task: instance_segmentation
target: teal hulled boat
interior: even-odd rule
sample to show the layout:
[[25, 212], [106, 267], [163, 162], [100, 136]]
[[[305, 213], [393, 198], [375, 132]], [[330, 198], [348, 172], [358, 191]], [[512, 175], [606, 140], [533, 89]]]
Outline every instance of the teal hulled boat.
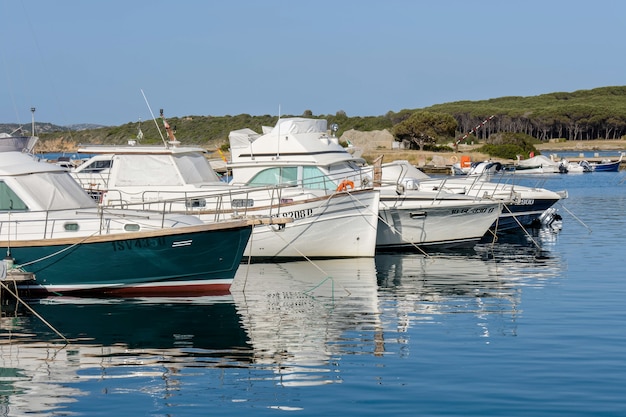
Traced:
[[195, 216], [126, 209], [106, 209], [98, 206], [66, 171], [55, 165], [37, 161], [27, 153], [8, 151], [0, 153], [0, 250], [4, 249], [7, 257], [2, 265], [3, 278], [16, 269], [32, 273], [35, 280], [19, 282], [20, 288], [39, 293], [170, 294], [227, 293], [237, 270], [254, 225], [263, 221], [243, 218], [205, 223]]
[[218, 228], [207, 225], [200, 225], [126, 234], [100, 235], [82, 239], [57, 239], [11, 243], [10, 254], [14, 263], [24, 270], [35, 274], [35, 281], [22, 283], [21, 288], [37, 295], [42, 293], [69, 294], [113, 294], [129, 296], [133, 295], [168, 294], [173, 295], [204, 294], [223, 294], [228, 292], [251, 233], [251, 226], [241, 221], [218, 224]]

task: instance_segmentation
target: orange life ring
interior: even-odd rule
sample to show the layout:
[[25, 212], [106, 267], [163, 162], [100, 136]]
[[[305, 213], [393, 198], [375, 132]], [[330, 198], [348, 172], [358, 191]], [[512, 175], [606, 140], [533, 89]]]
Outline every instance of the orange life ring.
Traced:
[[339, 185], [336, 190], [337, 191], [341, 192], [342, 191], [347, 191], [348, 189], [349, 188], [354, 189], [354, 182], [349, 180], [343, 180]]

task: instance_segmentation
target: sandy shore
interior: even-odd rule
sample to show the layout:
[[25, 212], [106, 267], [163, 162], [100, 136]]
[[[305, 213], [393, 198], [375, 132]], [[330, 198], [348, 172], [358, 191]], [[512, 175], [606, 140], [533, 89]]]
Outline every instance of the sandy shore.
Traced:
[[[380, 155], [384, 155], [383, 162], [389, 162], [395, 160], [406, 160], [419, 167], [426, 166], [431, 166], [438, 167], [449, 166], [459, 161], [462, 155], [469, 155], [472, 161], [483, 161], [489, 159], [489, 155], [474, 151], [483, 145], [472, 145], [460, 144], [458, 152], [454, 153], [448, 152], [437, 152], [410, 150], [402, 150], [382, 149], [370, 150], [363, 153], [363, 157], [369, 161], [372, 161]], [[536, 149], [544, 154], [562, 151], [626, 151], [626, 140], [586, 140], [584, 141], [575, 141], [553, 142], [535, 145]], [[512, 163], [515, 161], [495, 158], [491, 159], [504, 163]]]
[[626, 140], [583, 140], [579, 141], [551, 142], [538, 145], [535, 145], [536, 149], [541, 151], [548, 150], [562, 150], [573, 151], [577, 150], [586, 151], [591, 151], [595, 150], [604, 151], [609, 151], [613, 150], [618, 151], [622, 151], [626, 150]]

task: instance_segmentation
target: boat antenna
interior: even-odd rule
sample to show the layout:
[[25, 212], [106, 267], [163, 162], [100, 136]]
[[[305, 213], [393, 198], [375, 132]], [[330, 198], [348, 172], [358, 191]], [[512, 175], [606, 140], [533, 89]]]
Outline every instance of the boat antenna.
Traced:
[[163, 143], [167, 148], [167, 143], [160, 129], [157, 121], [146, 97], [143, 90], [142, 89], [140, 90], [143, 96], [150, 113], [158, 131]]
[[280, 159], [280, 127], [281, 111], [281, 107], [279, 103], [278, 109], [277, 132], [277, 152], [276, 159]]

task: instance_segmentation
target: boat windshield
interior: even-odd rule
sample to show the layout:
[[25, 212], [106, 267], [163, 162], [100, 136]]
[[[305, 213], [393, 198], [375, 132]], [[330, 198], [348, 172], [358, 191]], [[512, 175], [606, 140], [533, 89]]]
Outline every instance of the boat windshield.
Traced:
[[318, 167], [310, 166], [304, 166], [303, 169], [303, 184], [304, 188], [312, 189], [335, 190], [337, 186], [336, 182], [329, 179]]
[[185, 183], [190, 184], [199, 184], [209, 182], [220, 182], [219, 178], [204, 155], [198, 153], [194, 154], [176, 155], [175, 160], [180, 172], [184, 179]]
[[304, 189], [312, 189], [335, 190], [337, 186], [337, 183], [328, 178], [319, 168], [312, 166], [301, 167], [301, 182], [298, 175], [299, 167], [272, 167], [264, 170], [255, 175], [247, 184], [250, 186], [294, 186], [301, 183]]
[[261, 186], [292, 185], [297, 185], [297, 167], [274, 167], [263, 170], [256, 175], [246, 184], [252, 186]]
[[15, 188], [15, 192], [19, 194], [21, 190], [33, 200], [34, 200], [38, 207], [30, 207], [31, 210], [54, 210], [84, 208], [96, 207], [96, 204], [72, 177], [64, 171], [58, 172], [42, 172], [34, 174], [13, 177], [19, 188]]
[[199, 184], [216, 182], [220, 181], [207, 159], [201, 154], [172, 155], [166, 154], [144, 154], [116, 155], [114, 164], [117, 171], [116, 175], [110, 180], [110, 187], [123, 186], [121, 187], [136, 186], [182, 186], [188, 184]]

